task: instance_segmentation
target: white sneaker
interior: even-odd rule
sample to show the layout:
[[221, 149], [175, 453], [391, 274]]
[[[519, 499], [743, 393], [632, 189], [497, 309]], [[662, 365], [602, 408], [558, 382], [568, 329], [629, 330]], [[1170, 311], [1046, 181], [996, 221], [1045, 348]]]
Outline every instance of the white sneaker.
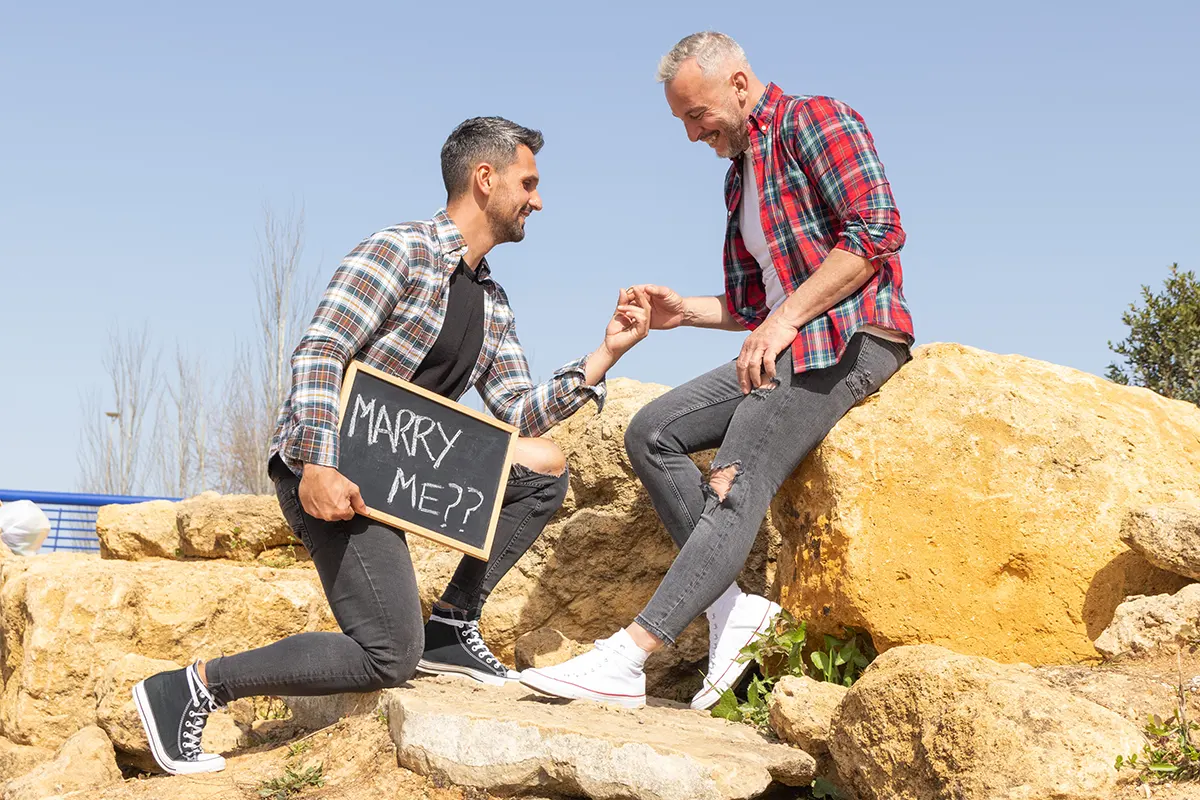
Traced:
[[621, 646], [612, 641], [625, 632], [621, 631], [611, 639], [597, 640], [593, 649], [561, 664], [542, 668], [529, 668], [520, 673], [520, 682], [529, 688], [550, 696], [569, 699], [587, 699], [628, 708], [642, 708], [645, 704], [645, 675], [641, 665], [621, 651]]
[[760, 635], [768, 631], [782, 609], [779, 605], [760, 596], [743, 593], [732, 588], [706, 611], [710, 630], [709, 665], [703, 687], [692, 699], [691, 708], [704, 711], [715, 705], [723, 693], [738, 682], [752, 665], [751, 661], [739, 662], [740, 651]]

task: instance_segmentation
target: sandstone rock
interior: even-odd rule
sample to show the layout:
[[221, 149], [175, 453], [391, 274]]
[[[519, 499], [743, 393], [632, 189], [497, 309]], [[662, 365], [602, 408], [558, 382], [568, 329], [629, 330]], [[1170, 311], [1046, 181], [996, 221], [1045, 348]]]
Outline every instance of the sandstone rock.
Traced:
[[9, 782], [4, 790], [3, 800], [56, 800], [69, 797], [84, 799], [92, 792], [121, 780], [121, 773], [116, 763], [112, 744], [102, 730], [93, 725], [80, 730], [64, 742], [52, 761], [47, 762], [25, 775]]
[[988, 800], [1053, 797], [1062, 800], [1093, 800], [1114, 795], [1118, 776], [1114, 766], [1116, 756], [1140, 751], [1143, 742], [1138, 728], [1107, 709], [1042, 683], [1030, 670], [954, 653], [935, 646], [898, 647], [882, 654], [849, 691], [834, 716], [829, 744], [840, 777], [863, 799], [906, 797]]
[[[1169, 683], [1142, 675], [1128, 674], [1111, 669], [1102, 669], [1068, 665], [1040, 667], [1033, 671], [1043, 682], [1109, 709], [1141, 729], [1151, 715], [1156, 714], [1165, 719], [1170, 717], [1178, 703], [1176, 688]], [[1200, 712], [1194, 699], [1190, 704], [1194, 713]]]
[[1134, 653], [1146, 652], [1158, 647], [1196, 638], [1200, 633], [1200, 584], [1190, 584], [1173, 595], [1139, 596], [1131, 597], [1119, 606], [1112, 621], [1095, 643], [1095, 648], [1108, 658]]
[[1200, 581], [1200, 505], [1182, 503], [1158, 505], [1130, 512], [1123, 523], [1121, 533], [1123, 541], [1157, 567]]
[[281, 698], [291, 711], [291, 722], [294, 726], [309, 730], [315, 730], [327, 727], [346, 717], [371, 714], [378, 708], [381, 697], [380, 691], [366, 693], [345, 693], [322, 696], [286, 696]]
[[420, 679], [409, 687], [385, 691], [384, 702], [400, 765], [419, 773], [503, 796], [530, 791], [559, 795], [648, 800], [717, 800], [756, 797], [777, 782], [792, 786], [806, 785], [813, 776], [814, 761], [800, 750], [768, 742], [748, 727], [715, 719], [703, 713], [666, 706], [650, 707], [635, 711], [610, 708], [591, 703], [564, 704], [528, 694], [523, 687], [486, 688], [448, 679]]
[[0, 737], [0, 785], [25, 774], [37, 766], [52, 759], [55, 754], [52, 749], [14, 744], [8, 740]]
[[272, 495], [224, 495], [208, 492], [180, 503], [178, 511], [178, 525], [183, 555], [205, 558], [228, 558], [236, 560], [250, 560], [263, 551], [272, 548], [298, 543], [282, 514], [276, 497]]
[[562, 633], [551, 628], [541, 628], [519, 636], [514, 645], [516, 670], [552, 666], [562, 663], [590, 649], [591, 645], [576, 642], [566, 638]]
[[1153, 567], [1119, 542], [1120, 524], [1129, 510], [1163, 502], [1195, 500], [1200, 487], [1200, 408], [1141, 389], [1120, 386], [1082, 372], [1018, 356], [1000, 356], [952, 343], [918, 347], [914, 358], [874, 396], [850, 411], [786, 484], [772, 505], [785, 540], [779, 563], [780, 600], [786, 609], [809, 622], [813, 633], [837, 633], [844, 625], [867, 629], [880, 651], [901, 644], [933, 643], [1007, 662], [1060, 663], [1096, 659], [1093, 643], [1126, 595], [1176, 591], [1186, 580]]
[[[183, 665], [168, 660], [147, 658], [137, 654], [128, 654], [107, 665], [95, 684], [96, 710], [96, 723], [108, 736], [117, 752], [119, 762], [135, 766], [144, 771], [159, 771], [152, 758], [142, 725], [132, 699], [132, 688], [135, 683], [159, 672], [178, 669]], [[223, 710], [210, 714], [203, 736], [203, 746], [207, 752], [224, 753], [234, 750], [246, 741], [245, 730], [234, 720], [229, 711]]]
[[847, 687], [832, 683], [817, 681], [807, 677], [789, 677], [781, 678], [772, 692], [769, 710], [769, 719], [771, 728], [779, 738], [799, 747], [815, 757], [828, 754], [828, 738], [831, 721], [837, 707], [848, 691]]
[[80, 728], [97, 722], [96, 683], [108, 668], [130, 652], [179, 664], [260, 646], [300, 631], [336, 629], [314, 570], [276, 570], [197, 561], [182, 563], [160, 561], [140, 563], [97, 559], [93, 557], [52, 554], [35, 558], [0, 562], [0, 596], [5, 684], [0, 704], [0, 733], [15, 743], [54, 747]]
[[178, 554], [180, 542], [177, 520], [177, 504], [167, 500], [159, 500], [135, 504], [102, 506], [97, 510], [96, 528], [101, 550], [101, 557], [105, 559], [140, 560], [151, 558], [175, 558]]

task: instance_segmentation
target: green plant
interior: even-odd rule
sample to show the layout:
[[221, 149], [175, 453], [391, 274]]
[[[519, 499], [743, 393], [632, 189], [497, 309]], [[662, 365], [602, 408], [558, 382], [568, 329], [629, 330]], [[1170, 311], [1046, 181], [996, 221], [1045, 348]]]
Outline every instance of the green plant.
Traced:
[[805, 676], [849, 686], [857, 679], [876, 654], [869, 637], [863, 632], [847, 628], [848, 638], [842, 639], [828, 635], [824, 636], [824, 648], [809, 653], [813, 667], [806, 665], [803, 657], [807, 643], [807, 623], [782, 610], [768, 630], [757, 637], [740, 652], [739, 663], [752, 662], [757, 665], [759, 674], [753, 677], [748, 687], [746, 701], [740, 701], [731, 687], [722, 694], [710, 713], [715, 717], [751, 724], [762, 731], [768, 731], [768, 710], [771, 693], [779, 679], [786, 676]]
[[250, 699], [254, 709], [254, 720], [269, 720], [288, 719], [291, 715], [291, 711], [282, 698], [274, 696], [258, 696]]
[[374, 715], [375, 720], [385, 727], [388, 727], [389, 721], [387, 711], [382, 705], [376, 708]]
[[308, 751], [311, 747], [311, 741], [306, 739], [293, 743], [288, 747], [287, 758], [294, 758]]
[[818, 777], [814, 779], [811, 785], [811, 789], [813, 797], [825, 800], [843, 800], [844, 796], [836, 786], [825, 778]]
[[810, 653], [810, 658], [817, 671], [816, 677], [826, 682], [835, 683], [849, 687], [860, 675], [876, 654], [868, 638], [860, 640], [864, 633], [848, 628], [851, 635], [844, 640], [828, 635], [824, 635], [824, 649]]
[[1146, 387], [1167, 397], [1200, 404], [1200, 284], [1192, 271], [1179, 271], [1177, 264], [1173, 264], [1161, 294], [1152, 293], [1149, 286], [1142, 285], [1142, 308], [1132, 303], [1122, 317], [1122, 321], [1129, 329], [1129, 337], [1115, 345], [1109, 342], [1109, 349], [1122, 358], [1123, 363], [1111, 363], [1106, 376], [1116, 383]]
[[268, 800], [288, 800], [298, 794], [306, 787], [320, 787], [324, 786], [323, 762], [298, 771], [289, 766], [285, 767], [284, 775], [269, 781], [263, 781], [258, 788], [259, 797]]
[[[1177, 667], [1176, 697], [1177, 706], [1171, 719], [1165, 722], [1157, 715], [1151, 715], [1145, 728], [1148, 740], [1141, 752], [1126, 756], [1117, 755], [1115, 769], [1130, 768], [1139, 772], [1139, 780], [1143, 783], [1183, 782], [1200, 780], [1200, 750], [1193, 741], [1193, 732], [1200, 729], [1200, 725], [1189, 720], [1187, 714], [1187, 691], [1183, 681], [1182, 652], [1182, 648], [1176, 651]], [[1191, 651], [1195, 652], [1196, 646], [1190, 646]]]

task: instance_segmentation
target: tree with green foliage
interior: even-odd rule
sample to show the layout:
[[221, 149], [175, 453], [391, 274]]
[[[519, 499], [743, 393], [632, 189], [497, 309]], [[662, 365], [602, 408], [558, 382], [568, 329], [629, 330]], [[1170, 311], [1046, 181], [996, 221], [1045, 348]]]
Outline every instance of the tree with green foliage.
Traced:
[[1161, 294], [1152, 293], [1149, 286], [1142, 286], [1143, 307], [1133, 303], [1122, 316], [1122, 321], [1129, 329], [1128, 337], [1115, 345], [1110, 341], [1109, 348], [1123, 359], [1123, 363], [1109, 364], [1107, 377], [1117, 383], [1148, 388], [1166, 397], [1200, 404], [1200, 284], [1192, 271], [1179, 271], [1178, 264], [1173, 264]]

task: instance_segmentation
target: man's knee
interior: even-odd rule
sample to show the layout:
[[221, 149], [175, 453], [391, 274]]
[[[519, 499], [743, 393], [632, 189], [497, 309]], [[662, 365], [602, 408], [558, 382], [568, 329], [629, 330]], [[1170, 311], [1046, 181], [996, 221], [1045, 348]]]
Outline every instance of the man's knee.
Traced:
[[562, 476], [566, 473], [566, 459], [560, 447], [550, 439], [522, 437], [518, 439], [514, 454], [514, 461], [535, 472], [547, 475]]
[[724, 502], [730, 490], [741, 473], [741, 464], [735, 463], [715, 468], [711, 471], [709, 480], [708, 487], [715, 495], [719, 502]]
[[653, 415], [647, 412], [647, 407], [643, 407], [636, 413], [627, 426], [624, 437], [624, 443], [627, 453], [632, 460], [636, 460], [648, 453], [653, 444], [654, 434], [654, 426]]
[[417, 623], [404, 626], [409, 630], [401, 632], [402, 640], [391, 642], [385, 647], [367, 651], [374, 675], [373, 688], [378, 689], [397, 687], [411, 679], [416, 673], [418, 663], [424, 652], [424, 632], [423, 619], [418, 608], [414, 618]]

